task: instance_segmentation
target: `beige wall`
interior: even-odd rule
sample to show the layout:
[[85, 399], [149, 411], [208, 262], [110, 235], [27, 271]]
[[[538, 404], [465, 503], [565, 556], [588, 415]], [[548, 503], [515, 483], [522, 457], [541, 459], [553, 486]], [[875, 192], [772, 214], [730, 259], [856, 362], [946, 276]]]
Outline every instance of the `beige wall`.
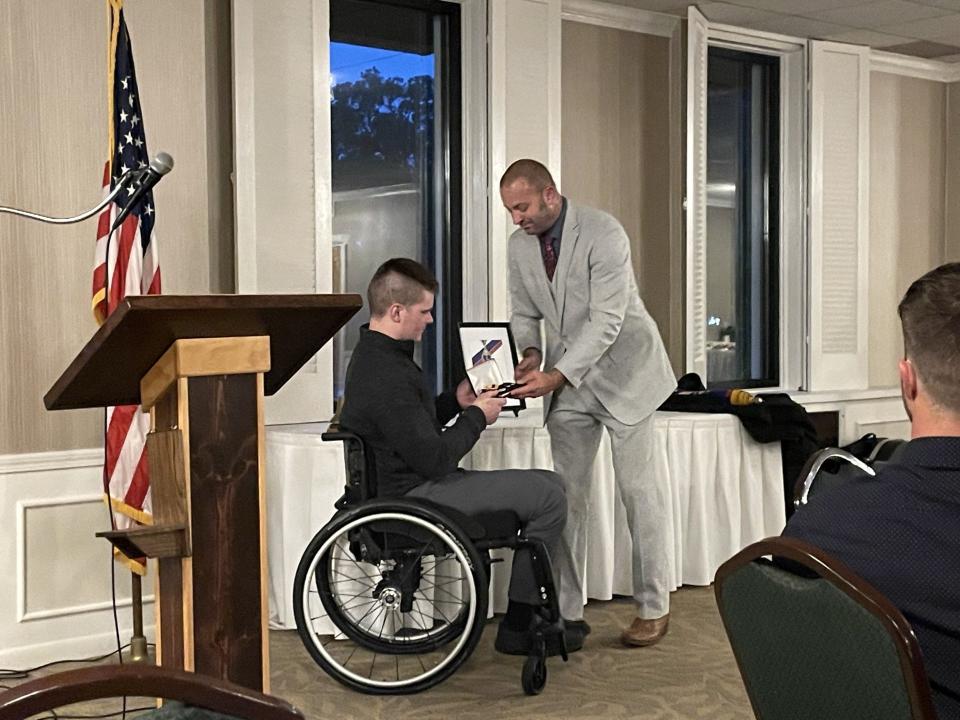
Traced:
[[947, 86], [946, 97], [946, 136], [948, 140], [946, 150], [945, 237], [945, 252], [944, 261], [960, 262], [960, 83], [953, 83]]
[[680, 149], [670, 130], [670, 70], [671, 44], [669, 39], [573, 22], [562, 22], [562, 192], [576, 202], [603, 209], [619, 219], [631, 239], [632, 258], [642, 298], [660, 328], [675, 368], [682, 366], [682, 337], [671, 337], [671, 327], [679, 327], [680, 303], [670, 301], [679, 297], [679, 287], [671, 287], [680, 278], [679, 253], [671, 253], [671, 213], [678, 216], [681, 207], [671, 207], [671, 179], [675, 176], [670, 163], [681, 163]]
[[945, 131], [946, 86], [941, 83], [881, 73], [871, 73], [870, 144], [870, 316], [869, 378], [871, 387], [894, 386], [898, 384], [897, 361], [902, 353], [902, 342], [896, 310], [899, 301], [910, 282], [942, 262], [944, 257], [944, 236], [945, 158], [948, 148]]
[[[228, 177], [232, 166], [229, 22], [229, 5], [215, 0], [182, 3], [177, 0], [127, 0], [126, 15], [133, 44], [148, 144], [152, 155], [163, 149], [175, 158], [176, 168], [155, 191], [163, 284], [165, 293], [198, 293], [233, 290], [232, 191]], [[39, 0], [0, 3], [0, 45], [5, 51], [0, 68], [0, 204], [71, 216], [98, 201], [107, 141], [106, 80], [107, 18], [102, 0]], [[101, 444], [102, 413], [94, 411], [45, 412], [41, 397], [96, 329], [90, 311], [91, 270], [96, 231], [95, 220], [60, 228], [0, 215], [0, 454], [91, 447]]]

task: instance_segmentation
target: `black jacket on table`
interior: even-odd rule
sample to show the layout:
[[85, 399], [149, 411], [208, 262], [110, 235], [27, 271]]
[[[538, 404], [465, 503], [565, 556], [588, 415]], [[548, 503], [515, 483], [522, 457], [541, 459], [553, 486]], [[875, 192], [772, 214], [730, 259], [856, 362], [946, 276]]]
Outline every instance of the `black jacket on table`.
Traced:
[[[362, 437], [376, 461], [378, 497], [399, 497], [424, 481], [438, 479], [456, 470], [460, 461], [475, 444], [487, 424], [482, 409], [472, 406], [462, 411], [453, 392], [446, 392], [434, 398], [419, 367], [413, 360], [414, 341], [397, 341], [364, 325], [360, 331], [360, 339], [353, 351], [346, 375], [343, 409], [340, 418], [341, 427]], [[457, 420], [444, 431], [442, 426], [459, 413]]]
[[836, 557], [892, 601], [911, 624], [919, 642], [940, 720], [960, 720], [960, 437], [922, 437], [903, 445], [899, 458], [880, 469], [876, 477], [855, 479], [819, 493], [793, 515], [783, 533], [809, 542]]

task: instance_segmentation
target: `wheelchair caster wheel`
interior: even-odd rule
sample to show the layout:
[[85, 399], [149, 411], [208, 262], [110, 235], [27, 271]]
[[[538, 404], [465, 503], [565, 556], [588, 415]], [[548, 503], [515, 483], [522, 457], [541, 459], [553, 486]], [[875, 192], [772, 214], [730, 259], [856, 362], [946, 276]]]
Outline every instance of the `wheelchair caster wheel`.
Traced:
[[546, 684], [547, 674], [546, 657], [542, 654], [537, 655], [531, 655], [527, 657], [524, 663], [522, 674], [522, 686], [525, 694], [531, 696], [540, 694]]

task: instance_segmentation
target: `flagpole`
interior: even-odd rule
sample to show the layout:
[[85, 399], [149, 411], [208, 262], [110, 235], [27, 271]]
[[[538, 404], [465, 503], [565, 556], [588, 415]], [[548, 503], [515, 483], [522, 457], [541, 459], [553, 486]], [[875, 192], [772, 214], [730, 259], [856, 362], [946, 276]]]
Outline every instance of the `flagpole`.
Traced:
[[[108, 108], [108, 150], [107, 155], [108, 177], [113, 174], [113, 163], [115, 139], [114, 131], [116, 56], [123, 0], [107, 0], [110, 22], [110, 41], [108, 51], [108, 86], [107, 90]], [[130, 661], [134, 663], [143, 663], [148, 661], [147, 645], [143, 630], [142, 585], [140, 572], [130, 564], [131, 578], [131, 591], [133, 628], [130, 643]], [[109, 286], [109, 244], [113, 231], [107, 237], [105, 265], [106, 269], [104, 291], [106, 299], [106, 316], [110, 311], [107, 290]], [[111, 525], [115, 530], [115, 524], [109, 490], [109, 478], [105, 484], [108, 509], [110, 513]]]
[[130, 661], [136, 663], [144, 663], [149, 659], [146, 639], [143, 632], [142, 580], [139, 573], [131, 571], [132, 584], [131, 591], [132, 600], [133, 632], [130, 643]]
[[108, 142], [107, 161], [112, 175], [112, 163], [114, 143], [114, 124], [112, 119], [114, 111], [114, 94], [116, 49], [118, 40], [120, 12], [122, 8], [122, 0], [107, 0], [108, 14], [110, 21], [110, 40], [108, 48], [107, 83], [108, 133]]

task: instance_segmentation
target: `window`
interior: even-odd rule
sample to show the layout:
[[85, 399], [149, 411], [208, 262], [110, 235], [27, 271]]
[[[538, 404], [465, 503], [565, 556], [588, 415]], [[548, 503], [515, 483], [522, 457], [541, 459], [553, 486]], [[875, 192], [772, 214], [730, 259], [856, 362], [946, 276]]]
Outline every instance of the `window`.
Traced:
[[[377, 2], [370, 0], [330, 0], [330, 30], [334, 292], [364, 292], [377, 267], [389, 257], [413, 257], [432, 269], [440, 284], [434, 312], [435, 322], [425, 334], [416, 359], [437, 391], [452, 384], [456, 375], [449, 359], [459, 357], [457, 325], [461, 317], [461, 210], [459, 5], [441, 2]], [[334, 343], [334, 400], [341, 398], [347, 365], [366, 313], [360, 313], [339, 333]]]
[[772, 387], [780, 384], [780, 180], [780, 59], [776, 56], [751, 53], [719, 47], [709, 47], [707, 67], [706, 188], [706, 374], [708, 387]]

